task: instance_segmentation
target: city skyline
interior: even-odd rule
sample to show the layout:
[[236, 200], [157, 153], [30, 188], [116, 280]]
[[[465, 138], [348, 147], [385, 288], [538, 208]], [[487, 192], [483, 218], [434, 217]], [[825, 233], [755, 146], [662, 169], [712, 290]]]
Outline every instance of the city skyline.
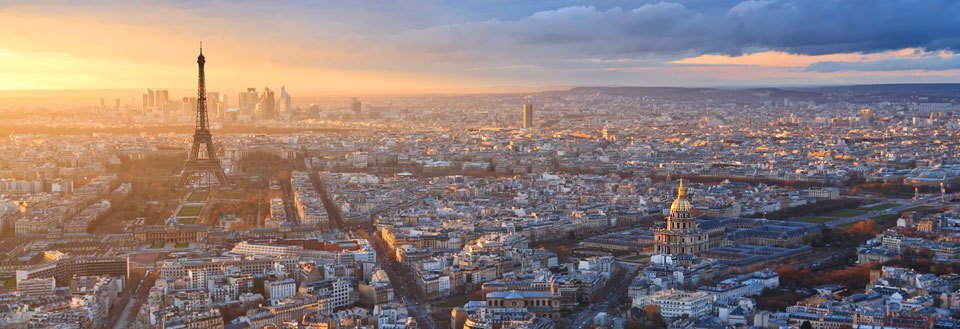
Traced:
[[960, 1], [786, 0], [546, 1], [468, 0], [123, 2], [107, 0], [73, 3], [57, 1], [0, 3], [0, 214], [0, 328], [113, 329], [854, 329], [960, 329], [960, 53]]
[[189, 73], [181, 64], [201, 40], [207, 44], [208, 52], [218, 59], [210, 84], [214, 90], [242, 90], [251, 85], [287, 86], [303, 95], [390, 94], [528, 91], [560, 87], [602, 85], [669, 86], [762, 86], [956, 82], [960, 72], [960, 58], [954, 52], [958, 45], [951, 35], [960, 25], [952, 14], [960, 10], [958, 3], [931, 1], [915, 4], [894, 1], [880, 4], [861, 2], [748, 1], [600, 2], [552, 1], [532, 3], [437, 2], [427, 1], [361, 3], [343, 2], [267, 4], [247, 3], [132, 3], [101, 1], [75, 7], [59, 3], [11, 3], [0, 6], [4, 44], [0, 49], [0, 90], [119, 89], [190, 89]]

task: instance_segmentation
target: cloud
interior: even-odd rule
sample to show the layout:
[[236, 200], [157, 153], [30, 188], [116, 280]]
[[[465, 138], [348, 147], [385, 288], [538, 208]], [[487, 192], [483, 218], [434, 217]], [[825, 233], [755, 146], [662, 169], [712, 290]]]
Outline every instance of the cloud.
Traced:
[[956, 33], [960, 28], [960, 1], [936, 0], [919, 2], [903, 0], [881, 1], [838, 1], [749, 0], [730, 5], [726, 11], [708, 10], [671, 2], [650, 3], [631, 9], [616, 7], [603, 10], [592, 6], [574, 6], [538, 12], [516, 20], [491, 20], [449, 24], [405, 31], [392, 40], [399, 45], [425, 49], [432, 53], [461, 54], [453, 58], [480, 59], [497, 59], [505, 54], [562, 57], [586, 56], [615, 58], [637, 56], [654, 56], [669, 57], [714, 54], [736, 55], [764, 51], [773, 51], [804, 55], [819, 55], [841, 53], [871, 53], [910, 48], [933, 50], [952, 50], [960, 48], [960, 38]]
[[[876, 79], [900, 79], [900, 75], [933, 70], [954, 73], [957, 64], [952, 55], [960, 46], [960, 1], [866, 0], [547, 0], [541, 1], [473, 0], [447, 1], [436, 0], [322, 1], [297, 0], [280, 3], [253, 1], [186, 1], [137, 3], [112, 0], [96, 0], [80, 6], [57, 1], [0, 3], [0, 39], [7, 54], [66, 54], [98, 65], [74, 64], [69, 71], [120, 85], [134, 84], [139, 78], [145, 86], [192, 85], [192, 60], [198, 39], [210, 48], [211, 68], [221, 74], [210, 76], [234, 87], [286, 83], [292, 88], [299, 84], [320, 90], [332, 85], [361, 89], [377, 84], [417, 85], [423, 89], [454, 84], [465, 86], [591, 84], [694, 85], [734, 83], [836, 83], [868, 78], [868, 74], [843, 73], [876, 70], [901, 70], [896, 74], [876, 74]], [[49, 70], [21, 60], [16, 65], [41, 75]], [[66, 88], [89, 83], [84, 79], [77, 79]]]
[[777, 51], [767, 51], [763, 52], [751, 53], [737, 56], [708, 54], [671, 61], [670, 64], [685, 65], [726, 65], [749, 66], [774, 67], [805, 67], [817, 62], [834, 61], [854, 61], [859, 60], [867, 56], [859, 54], [849, 53], [821, 55], [803, 55], [793, 54]]
[[857, 71], [909, 71], [913, 70], [926, 71], [938, 71], [955, 70], [960, 69], [960, 56], [954, 55], [948, 57], [934, 56], [926, 56], [914, 58], [892, 58], [869, 61], [857, 61], [853, 62], [833, 61], [826, 61], [814, 63], [805, 68], [805, 72], [834, 72]]
[[[337, 49], [349, 49], [335, 64], [348, 66], [358, 63], [381, 65], [390, 60], [416, 61], [433, 64], [472, 62], [492, 62], [493, 66], [534, 64], [531, 60], [552, 61], [578, 59], [656, 59], [664, 62], [702, 55], [737, 55], [770, 51], [798, 55], [821, 55], [841, 53], [872, 53], [911, 48], [931, 50], [955, 50], [960, 47], [960, 0], [892, 0], [880, 1], [858, 0], [755, 0], [733, 1], [706, 0], [636, 1], [602, 0], [595, 1], [553, 0], [542, 1], [466, 0], [451, 2], [431, 0], [381, 1], [364, 2], [332, 0], [319, 3], [303, 0], [278, 5], [258, 2], [167, 2], [140, 6], [111, 1], [96, 1], [84, 6], [21, 3], [6, 6], [65, 17], [71, 13], [94, 15], [102, 22], [131, 21], [149, 24], [155, 27], [167, 25], [180, 34], [189, 33], [198, 38], [228, 34], [259, 43], [291, 44], [323, 49], [327, 53]], [[313, 56], [297, 55], [317, 62]], [[285, 57], [297, 54], [286, 50]]]
[[675, 60], [668, 63], [677, 65], [712, 66], [736, 66], [747, 67], [752, 66], [763, 67], [798, 68], [805, 72], [831, 73], [837, 72], [898, 71], [946, 71], [960, 69], [960, 56], [951, 51], [942, 50], [933, 52], [915, 48], [905, 48], [900, 50], [871, 53], [842, 53], [819, 55], [802, 55], [773, 51], [744, 54], [739, 56], [719, 55], [709, 54]]

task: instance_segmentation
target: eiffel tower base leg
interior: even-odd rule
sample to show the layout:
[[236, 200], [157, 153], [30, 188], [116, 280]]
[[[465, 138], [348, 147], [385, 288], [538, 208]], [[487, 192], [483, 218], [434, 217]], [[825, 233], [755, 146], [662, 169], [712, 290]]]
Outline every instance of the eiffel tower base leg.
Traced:
[[196, 179], [202, 179], [209, 180], [206, 182], [200, 182], [204, 185], [212, 185], [214, 184], [223, 186], [228, 184], [227, 178], [218, 160], [209, 160], [205, 161], [201, 160], [196, 161], [188, 161], [185, 164], [178, 181], [178, 186], [185, 186], [191, 183], [191, 180]]

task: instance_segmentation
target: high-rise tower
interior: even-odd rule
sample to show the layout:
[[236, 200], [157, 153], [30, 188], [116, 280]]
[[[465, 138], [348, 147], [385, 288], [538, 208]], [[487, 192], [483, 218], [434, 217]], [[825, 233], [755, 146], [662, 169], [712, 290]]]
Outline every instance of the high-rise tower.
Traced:
[[533, 122], [534, 117], [533, 111], [534, 113], [533, 105], [529, 103], [525, 103], [522, 107], [522, 128], [533, 128], [534, 123]]
[[239, 93], [238, 102], [239, 109], [240, 115], [247, 117], [246, 120], [253, 117], [256, 111], [257, 106], [259, 102], [259, 96], [255, 88], [247, 88], [247, 91]]
[[279, 97], [277, 100], [277, 109], [280, 120], [285, 123], [290, 123], [292, 119], [293, 113], [292, 103], [291, 96], [286, 90], [284, 85], [282, 85], [280, 91]]
[[361, 100], [355, 97], [351, 99], [351, 109], [353, 113], [357, 114], [361, 113], [362, 109], [362, 105]]
[[265, 88], [258, 105], [260, 110], [260, 116], [262, 119], [271, 120], [276, 118], [276, 104], [275, 93], [269, 88]]
[[285, 90], [285, 85], [282, 85], [280, 91], [280, 95], [277, 101], [277, 110], [279, 113], [288, 115], [293, 111], [292, 106], [291, 95], [287, 93], [286, 88]]
[[217, 155], [212, 139], [212, 134], [209, 129], [205, 85], [204, 67], [205, 61], [201, 47], [197, 62], [199, 67], [196, 127], [191, 150], [182, 170], [178, 184], [180, 187], [192, 183], [204, 186], [219, 184], [227, 185], [227, 179]]

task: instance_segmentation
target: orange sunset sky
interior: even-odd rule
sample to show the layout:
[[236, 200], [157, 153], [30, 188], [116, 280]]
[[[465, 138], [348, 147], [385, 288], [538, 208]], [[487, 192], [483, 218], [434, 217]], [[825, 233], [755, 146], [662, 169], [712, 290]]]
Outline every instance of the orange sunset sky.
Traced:
[[[906, 82], [955, 82], [960, 74], [960, 58], [955, 54], [958, 4], [947, 1], [928, 1], [909, 6], [894, 1], [879, 3], [832, 1], [591, 1], [554, 1], [532, 2], [500, 1], [413, 1], [248, 2], [244, 1], [156, 2], [13, 2], [0, 5], [0, 90], [119, 89], [165, 88], [190, 90], [196, 84], [196, 53], [201, 39], [207, 59], [208, 85], [211, 90], [232, 91], [247, 87], [283, 85], [301, 94], [398, 93], [495, 91], [553, 86], [608, 85], [730, 86], [844, 84]], [[940, 18], [947, 20], [934, 25], [924, 22]]]

